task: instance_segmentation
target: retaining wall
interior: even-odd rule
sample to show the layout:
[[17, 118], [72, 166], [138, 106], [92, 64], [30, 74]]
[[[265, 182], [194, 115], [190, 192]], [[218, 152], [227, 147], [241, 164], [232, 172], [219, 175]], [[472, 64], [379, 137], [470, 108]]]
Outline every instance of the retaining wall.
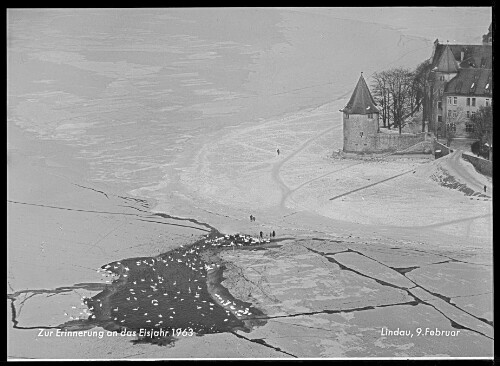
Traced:
[[403, 150], [409, 148], [409, 147], [425, 140], [425, 133], [415, 135], [413, 134], [393, 134], [377, 133], [375, 140], [375, 151], [394, 151]]
[[428, 140], [424, 141], [422, 141], [417, 143], [406, 149], [399, 151], [395, 152], [396, 155], [417, 154], [432, 154], [434, 150], [433, 149], [433, 145], [432, 141]]
[[484, 175], [490, 176], [491, 178], [492, 174], [492, 161], [477, 157], [468, 154], [462, 153], [462, 158], [467, 161], [471, 163], [475, 168], [477, 171]]
[[[447, 155], [450, 153], [450, 149], [447, 146], [440, 143], [436, 140], [434, 140], [434, 150], [436, 159]], [[437, 153], [436, 151], [440, 149], [441, 153]]]

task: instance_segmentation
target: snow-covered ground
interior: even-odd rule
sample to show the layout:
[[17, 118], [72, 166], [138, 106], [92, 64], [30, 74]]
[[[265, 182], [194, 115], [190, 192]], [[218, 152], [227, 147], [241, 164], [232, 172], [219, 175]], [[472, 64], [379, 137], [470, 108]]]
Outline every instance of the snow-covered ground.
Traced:
[[[474, 192], [481, 193], [485, 184], [491, 190], [491, 182], [476, 172], [471, 164], [461, 159], [458, 152], [435, 162], [431, 156], [392, 156], [382, 159], [364, 160], [331, 158], [332, 152], [341, 148], [341, 117], [338, 111], [343, 101], [283, 118], [270, 120], [248, 127], [210, 137], [205, 145], [194, 154], [190, 163], [177, 171], [179, 176], [177, 186], [183, 194], [194, 194], [199, 206], [204, 203], [225, 206], [237, 211], [245, 218], [252, 213], [257, 215], [270, 209], [275, 215], [283, 216], [290, 212], [307, 211], [340, 221], [384, 227], [425, 228], [464, 238], [470, 238], [472, 244], [479, 238], [486, 243], [490, 243], [492, 214], [491, 195], [484, 197], [466, 195], [463, 191], [444, 187], [439, 182], [438, 176], [451, 175]], [[176, 190], [167, 184], [157, 192]], [[157, 193], [149, 191], [152, 197]], [[156, 208], [162, 210], [162, 203]]]
[[[391, 157], [381, 160], [338, 159], [331, 154], [342, 147], [341, 112], [362, 70], [368, 79], [371, 73], [394, 65], [413, 66], [430, 56], [433, 38], [416, 31], [414, 23], [402, 30], [385, 15], [377, 24], [365, 16], [354, 22], [348, 10], [338, 13], [274, 9], [204, 10], [196, 9], [148, 10], [66, 10], [8, 11], [8, 350], [10, 358], [108, 358], [243, 357], [492, 356], [492, 183], [455, 154], [436, 161], [423, 157]], [[237, 251], [224, 253], [226, 268], [224, 286], [237, 298], [251, 303], [269, 316], [267, 325], [249, 334], [236, 332], [181, 339], [172, 349], [137, 343], [132, 348], [127, 338], [60, 338], [39, 336], [39, 328], [48, 330], [83, 316], [82, 297], [91, 296], [105, 287], [96, 271], [101, 265], [125, 258], [156, 255], [206, 234], [206, 223], [225, 233], [242, 232], [255, 236], [275, 230], [283, 246], [257, 252]], [[392, 338], [381, 335], [383, 327], [413, 329], [431, 327], [463, 331], [459, 338]], [[487, 14], [479, 9], [433, 9], [433, 17], [440, 12], [448, 19], [478, 17], [467, 32], [485, 33], [487, 26], [475, 28]], [[429, 33], [434, 19], [419, 17], [419, 27]], [[168, 213], [172, 217], [153, 216], [152, 211]]]

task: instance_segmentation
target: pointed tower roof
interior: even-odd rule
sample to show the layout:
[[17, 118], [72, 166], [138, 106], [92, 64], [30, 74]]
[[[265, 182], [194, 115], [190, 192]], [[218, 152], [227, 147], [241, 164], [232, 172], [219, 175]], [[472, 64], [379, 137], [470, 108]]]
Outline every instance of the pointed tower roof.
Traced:
[[436, 71], [440, 72], [449, 73], [457, 73], [458, 71], [457, 62], [448, 44], [447, 44], [438, 62], [436, 67], [437, 67]]
[[363, 115], [371, 113], [379, 113], [375, 102], [363, 77], [362, 72], [360, 77], [353, 93], [349, 101], [342, 111], [349, 114], [359, 114]]

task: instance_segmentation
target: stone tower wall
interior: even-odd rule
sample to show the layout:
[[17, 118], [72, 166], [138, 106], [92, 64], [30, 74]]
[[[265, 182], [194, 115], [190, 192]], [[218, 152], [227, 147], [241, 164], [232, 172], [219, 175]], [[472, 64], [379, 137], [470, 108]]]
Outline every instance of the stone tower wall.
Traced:
[[376, 151], [376, 144], [378, 128], [378, 122], [379, 114], [373, 114], [373, 119], [368, 119], [368, 115], [359, 115], [351, 114], [347, 120], [343, 115], [343, 133], [344, 137], [343, 150], [345, 152], [368, 153]]

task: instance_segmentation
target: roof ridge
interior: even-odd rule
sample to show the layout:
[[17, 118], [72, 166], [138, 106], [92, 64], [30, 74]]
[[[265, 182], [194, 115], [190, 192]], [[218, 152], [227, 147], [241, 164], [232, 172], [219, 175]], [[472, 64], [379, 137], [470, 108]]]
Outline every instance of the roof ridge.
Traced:
[[379, 113], [376, 103], [362, 74], [362, 72], [349, 101], [342, 111], [349, 114], [363, 114]]
[[447, 44], [442, 54], [441, 55], [437, 65], [437, 71], [442, 72], [450, 73], [454, 73], [458, 71], [457, 62], [451, 50], [449, 45]]
[[450, 80], [445, 87], [445, 95], [450, 93], [454, 94], [472, 96], [482, 96], [487, 98], [492, 97], [492, 90], [493, 86], [492, 73], [492, 69], [482, 69], [470, 68], [468, 69], [460, 69], [455, 77]]

